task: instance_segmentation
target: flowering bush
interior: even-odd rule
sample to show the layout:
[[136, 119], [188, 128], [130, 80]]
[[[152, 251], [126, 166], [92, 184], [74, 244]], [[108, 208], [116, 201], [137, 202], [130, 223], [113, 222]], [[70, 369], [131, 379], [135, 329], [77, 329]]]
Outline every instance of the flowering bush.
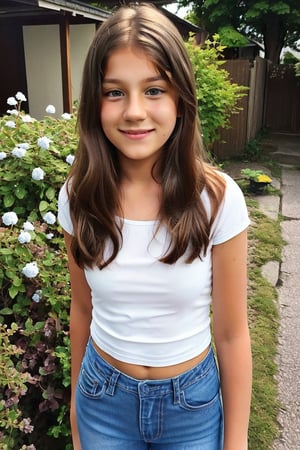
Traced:
[[241, 170], [241, 175], [242, 173], [243, 177], [249, 180], [249, 191], [254, 194], [263, 194], [271, 183], [272, 183], [272, 179], [265, 173], [261, 170], [255, 169], [245, 168]]
[[272, 179], [266, 174], [261, 170], [258, 170], [246, 168], [241, 170], [241, 174], [248, 179], [252, 180], [258, 183], [271, 183], [272, 181]]
[[192, 36], [186, 43], [186, 47], [194, 69], [196, 80], [196, 89], [198, 104], [198, 109], [201, 120], [201, 124], [204, 142], [209, 149], [212, 144], [220, 139], [220, 129], [230, 127], [230, 116], [239, 112], [241, 108], [238, 105], [238, 101], [247, 94], [248, 88], [231, 82], [229, 74], [222, 66], [224, 63], [222, 51], [226, 48], [219, 43], [219, 35], [215, 34], [211, 40], [207, 40], [204, 47], [194, 46], [194, 39]]
[[57, 223], [57, 199], [59, 190], [73, 161], [77, 142], [75, 130], [75, 115], [65, 114], [58, 120], [50, 116], [56, 111], [54, 106], [48, 105], [44, 120], [38, 121], [23, 113], [20, 106], [27, 98], [20, 92], [8, 99], [9, 108], [7, 115], [0, 118], [0, 331], [0, 449], [19, 450], [50, 449], [54, 444], [58, 450], [72, 448], [68, 418], [69, 389], [70, 385], [68, 320], [70, 292], [66, 258], [61, 230]]

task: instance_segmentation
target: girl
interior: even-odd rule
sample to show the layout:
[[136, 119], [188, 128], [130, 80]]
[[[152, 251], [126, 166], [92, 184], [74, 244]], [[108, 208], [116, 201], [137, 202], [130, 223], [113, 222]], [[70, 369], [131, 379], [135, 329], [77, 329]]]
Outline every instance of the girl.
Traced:
[[[59, 197], [59, 219], [64, 231], [69, 263], [72, 291], [70, 322], [72, 373], [71, 425], [75, 450], [140, 450], [144, 449], [183, 450], [246, 450], [251, 390], [251, 362], [246, 299], [246, 264], [248, 215], [241, 191], [232, 179], [203, 162], [193, 71], [180, 35], [170, 21], [152, 6], [122, 6], [100, 27], [89, 50], [84, 69], [78, 121], [80, 140], [75, 162]], [[213, 307], [213, 326], [218, 370], [211, 345], [210, 318], [211, 302]]]

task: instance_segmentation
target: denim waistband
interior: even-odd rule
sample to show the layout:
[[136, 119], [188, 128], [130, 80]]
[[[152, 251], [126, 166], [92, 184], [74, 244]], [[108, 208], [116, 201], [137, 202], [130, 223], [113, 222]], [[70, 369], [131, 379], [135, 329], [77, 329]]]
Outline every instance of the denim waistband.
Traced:
[[117, 386], [122, 387], [128, 391], [137, 392], [143, 391], [148, 394], [151, 391], [156, 394], [165, 394], [187, 386], [194, 383], [206, 375], [209, 370], [213, 367], [215, 367], [215, 360], [212, 346], [203, 360], [194, 367], [183, 373], [174, 377], [163, 379], [136, 379], [125, 374], [116, 369], [103, 359], [96, 350], [90, 337], [87, 347], [85, 356], [93, 366], [108, 382], [112, 390]]

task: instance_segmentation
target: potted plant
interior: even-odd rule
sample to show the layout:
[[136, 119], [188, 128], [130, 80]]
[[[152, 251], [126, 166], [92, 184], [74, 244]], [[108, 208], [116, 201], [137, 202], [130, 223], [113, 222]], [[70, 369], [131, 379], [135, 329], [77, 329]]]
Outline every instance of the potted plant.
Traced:
[[267, 185], [268, 186], [272, 181], [272, 179], [266, 174], [261, 170], [247, 168], [241, 170], [241, 174], [246, 178], [249, 180], [249, 185], [250, 191], [256, 194], [263, 193]]

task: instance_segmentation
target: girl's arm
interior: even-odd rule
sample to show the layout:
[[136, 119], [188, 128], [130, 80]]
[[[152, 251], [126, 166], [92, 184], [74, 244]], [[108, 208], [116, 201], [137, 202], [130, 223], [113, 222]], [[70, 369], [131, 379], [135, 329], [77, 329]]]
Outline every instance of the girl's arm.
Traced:
[[213, 247], [213, 288], [212, 292], [213, 314], [213, 331], [220, 373], [224, 412], [224, 450], [246, 450], [248, 446], [248, 427], [250, 410], [252, 379], [252, 367], [251, 348], [247, 317], [247, 231], [243, 232], [226, 242]]
[[70, 321], [71, 360], [71, 410], [70, 417], [74, 450], [81, 450], [76, 420], [75, 407], [75, 390], [82, 360], [90, 333], [90, 327], [92, 306], [91, 301], [91, 292], [86, 280], [84, 272], [75, 262], [70, 249], [72, 236], [65, 232], [64, 235], [67, 251], [71, 285], [71, 298]]

